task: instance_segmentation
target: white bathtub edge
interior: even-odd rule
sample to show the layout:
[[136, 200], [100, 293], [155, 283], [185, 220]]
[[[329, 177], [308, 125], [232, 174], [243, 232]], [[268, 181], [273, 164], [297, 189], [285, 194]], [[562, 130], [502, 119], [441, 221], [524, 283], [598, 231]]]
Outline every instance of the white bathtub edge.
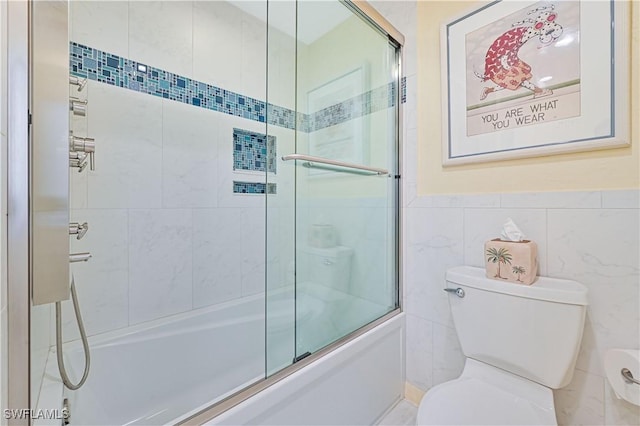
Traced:
[[[383, 377], [386, 370], [371, 371], [372, 376], [378, 373], [385, 381], [381, 381], [376, 384], [384, 391], [388, 387], [392, 388], [382, 407], [368, 407], [372, 412], [363, 413], [361, 417], [369, 417], [368, 421], [355, 424], [374, 424], [394, 404], [402, 397], [404, 382], [403, 371], [404, 367], [402, 343], [404, 330], [405, 314], [401, 313], [392, 318], [278, 382], [261, 392], [223, 413], [205, 424], [209, 425], [270, 424], [301, 424], [298, 417], [303, 413], [311, 424], [354, 424], [352, 421], [343, 422], [339, 417], [329, 421], [320, 417], [327, 414], [320, 401], [312, 407], [308, 405], [292, 403], [292, 399], [304, 393], [320, 392], [318, 384], [330, 374], [346, 367], [356, 358], [373, 357], [374, 351], [364, 352], [377, 343], [384, 344], [385, 340], [390, 338], [397, 339], [397, 345], [392, 344], [387, 346], [394, 349], [375, 355], [377, 365], [393, 368], [393, 379]], [[340, 416], [340, 408], [335, 404], [342, 404], [346, 410], [353, 401], [337, 398], [331, 402], [332, 410], [336, 415]], [[336, 382], [330, 385], [336, 392], [331, 394], [336, 396], [346, 383], [340, 383], [340, 379], [329, 378]], [[362, 383], [361, 392], [377, 391], [380, 389], [371, 389], [370, 383]], [[310, 410], [318, 409], [317, 415]], [[360, 396], [355, 392], [354, 398]]]

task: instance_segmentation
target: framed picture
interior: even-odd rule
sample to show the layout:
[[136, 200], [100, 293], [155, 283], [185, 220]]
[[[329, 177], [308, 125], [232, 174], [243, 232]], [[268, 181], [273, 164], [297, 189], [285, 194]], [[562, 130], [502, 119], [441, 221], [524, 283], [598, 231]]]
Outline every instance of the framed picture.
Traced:
[[[363, 65], [327, 83], [308, 92], [308, 109], [311, 119], [311, 130], [309, 134], [309, 155], [358, 164], [363, 164], [364, 158], [364, 149], [363, 145], [364, 135], [364, 118], [360, 116], [343, 121], [344, 116], [350, 114], [353, 108], [352, 101], [355, 97], [360, 96], [366, 91], [366, 67]], [[322, 175], [330, 172], [318, 169], [309, 169], [309, 175]], [[337, 118], [342, 122], [332, 123]]]
[[441, 29], [443, 121], [443, 165], [450, 165], [627, 146], [630, 142], [629, 81], [629, 2], [612, 1], [539, 1], [529, 2], [504, 0], [492, 2], [443, 25]]

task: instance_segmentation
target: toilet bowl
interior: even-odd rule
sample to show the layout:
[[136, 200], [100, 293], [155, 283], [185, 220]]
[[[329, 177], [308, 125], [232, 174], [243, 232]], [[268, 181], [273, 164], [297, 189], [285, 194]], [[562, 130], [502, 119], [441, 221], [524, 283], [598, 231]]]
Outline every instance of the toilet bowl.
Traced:
[[458, 267], [448, 270], [446, 279], [453, 319], [463, 352], [466, 358], [464, 370], [459, 378], [435, 386], [426, 393], [420, 404], [417, 417], [417, 425], [557, 425], [552, 389], [562, 388], [570, 382], [581, 342], [587, 303], [587, 289], [578, 282], [541, 277], [531, 286], [522, 285], [486, 278], [483, 269], [470, 267]]
[[420, 425], [556, 425], [553, 397], [551, 389], [496, 368], [467, 358], [463, 374], [457, 379], [443, 383], [433, 388], [426, 394], [419, 407], [418, 417]]

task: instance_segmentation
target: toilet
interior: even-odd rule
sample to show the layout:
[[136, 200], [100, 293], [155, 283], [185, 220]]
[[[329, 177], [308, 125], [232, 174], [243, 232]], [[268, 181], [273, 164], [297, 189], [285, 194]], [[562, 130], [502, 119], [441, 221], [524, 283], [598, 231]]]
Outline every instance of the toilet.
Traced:
[[466, 266], [450, 268], [446, 274], [446, 289], [457, 334], [466, 359], [464, 369], [459, 378], [437, 385], [427, 392], [420, 403], [417, 416], [417, 425], [557, 425], [552, 389], [562, 388], [571, 381], [581, 342], [588, 300], [586, 287], [574, 281], [540, 277], [530, 286], [487, 278], [484, 269]]
[[308, 246], [301, 246], [298, 252], [298, 261], [300, 262], [298, 278], [300, 283], [307, 283], [346, 293], [350, 291], [351, 271], [353, 248], [342, 246], [337, 246], [326, 248], [320, 248]]

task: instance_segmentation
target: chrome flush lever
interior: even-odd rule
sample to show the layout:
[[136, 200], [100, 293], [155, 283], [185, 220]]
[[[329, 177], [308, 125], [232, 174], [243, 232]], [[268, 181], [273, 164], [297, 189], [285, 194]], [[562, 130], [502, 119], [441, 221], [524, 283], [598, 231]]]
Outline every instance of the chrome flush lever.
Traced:
[[444, 291], [447, 292], [452, 293], [456, 295], [461, 298], [463, 298], [465, 297], [465, 293], [464, 289], [460, 288], [444, 288]]
[[621, 374], [623, 377], [626, 383], [640, 385], [640, 380], [634, 378], [633, 374], [630, 370], [626, 368], [622, 368], [621, 370]]
[[80, 224], [76, 222], [73, 222], [69, 224], [69, 234], [72, 235], [76, 235], [76, 239], [79, 240], [83, 238], [87, 232], [89, 228], [87, 221], [81, 224]]

